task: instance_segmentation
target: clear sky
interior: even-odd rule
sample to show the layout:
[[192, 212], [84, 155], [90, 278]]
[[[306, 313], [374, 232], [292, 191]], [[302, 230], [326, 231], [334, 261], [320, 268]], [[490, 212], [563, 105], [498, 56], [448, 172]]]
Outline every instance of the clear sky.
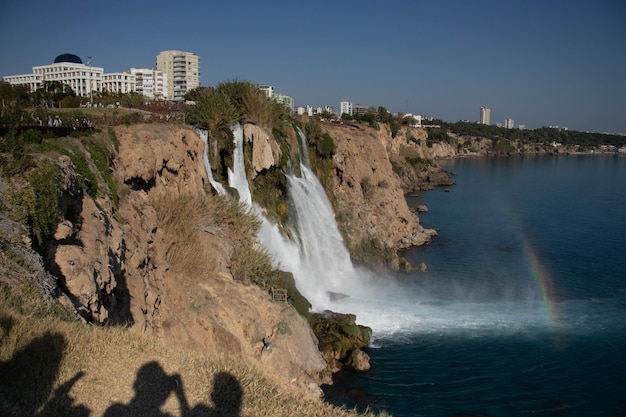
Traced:
[[530, 128], [552, 125], [565, 126], [572, 130], [626, 133], [626, 1], [622, 0], [462, 0], [458, 1], [384, 0], [289, 1], [277, 0], [204, 1], [62, 0], [54, 1], [0, 0], [0, 76], [32, 73], [32, 66], [50, 64], [58, 54], [73, 53], [108, 72], [125, 71], [132, 67], [155, 67], [155, 57], [161, 50], [176, 49], [197, 53], [201, 59], [201, 85], [214, 86], [223, 81], [242, 80], [275, 86], [276, 90], [294, 98], [296, 105], [332, 105], [337, 112], [340, 101], [346, 99], [356, 104], [387, 107], [388, 111], [429, 115], [451, 122], [478, 119], [480, 106], [490, 107], [492, 124], [509, 118]]

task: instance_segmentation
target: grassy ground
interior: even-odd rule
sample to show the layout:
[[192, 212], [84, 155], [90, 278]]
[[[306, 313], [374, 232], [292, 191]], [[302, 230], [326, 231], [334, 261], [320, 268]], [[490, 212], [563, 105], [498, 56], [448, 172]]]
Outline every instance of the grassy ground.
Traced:
[[275, 384], [252, 365], [233, 358], [214, 355], [208, 352], [204, 355], [164, 347], [158, 340], [136, 330], [119, 327], [94, 327], [58, 317], [54, 309], [36, 300], [33, 289], [24, 288], [10, 292], [5, 287], [0, 290], [0, 415], [5, 416], [166, 416], [354, 416], [357, 412], [337, 408], [315, 399], [308, 399], [294, 389]]

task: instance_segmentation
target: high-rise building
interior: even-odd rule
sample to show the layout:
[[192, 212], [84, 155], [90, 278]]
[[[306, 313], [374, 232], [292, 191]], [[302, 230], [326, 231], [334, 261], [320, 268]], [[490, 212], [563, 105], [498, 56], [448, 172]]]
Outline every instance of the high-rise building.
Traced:
[[482, 124], [489, 125], [490, 123], [490, 108], [486, 107], [481, 107], [480, 110], [480, 116], [479, 123]]
[[514, 127], [514, 120], [510, 118], [506, 118], [505, 121], [505, 128], [513, 129]]
[[184, 101], [184, 97], [186, 93], [200, 86], [200, 59], [198, 55], [194, 53], [175, 50], [161, 51], [156, 58], [156, 66], [158, 70], [167, 74], [168, 80], [168, 99], [175, 101]]
[[136, 92], [149, 98], [164, 99], [169, 99], [168, 92], [168, 75], [162, 71], [146, 68], [131, 68], [130, 73], [135, 75], [136, 83]]
[[347, 101], [341, 101], [340, 104], [340, 116], [344, 114], [347, 114], [351, 116], [353, 115], [353, 105], [351, 102]]

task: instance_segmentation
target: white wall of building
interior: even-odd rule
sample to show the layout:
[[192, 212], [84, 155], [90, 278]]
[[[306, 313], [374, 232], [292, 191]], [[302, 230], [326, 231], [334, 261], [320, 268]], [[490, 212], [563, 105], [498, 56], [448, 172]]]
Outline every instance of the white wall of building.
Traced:
[[126, 94], [130, 93], [135, 92], [135, 75], [127, 72], [120, 73], [113, 73], [103, 74], [102, 89], [104, 91], [112, 93], [117, 93]]
[[344, 114], [347, 114], [351, 116], [353, 115], [353, 106], [351, 102], [347, 101], [341, 101], [340, 104], [340, 116]]

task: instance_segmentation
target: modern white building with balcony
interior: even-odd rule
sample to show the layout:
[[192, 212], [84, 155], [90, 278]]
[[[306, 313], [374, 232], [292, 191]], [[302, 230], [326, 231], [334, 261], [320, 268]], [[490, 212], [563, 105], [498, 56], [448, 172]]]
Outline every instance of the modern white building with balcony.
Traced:
[[186, 93], [200, 86], [200, 59], [198, 55], [194, 53], [175, 50], [161, 51], [156, 58], [156, 69], [166, 73], [168, 78], [167, 95], [170, 100], [182, 102]]
[[119, 73], [113, 73], [103, 74], [102, 86], [102, 90], [108, 92], [113, 93], [126, 94], [130, 93], [135, 92], [136, 83], [135, 80], [135, 75], [128, 72], [123, 72]]
[[131, 68], [130, 73], [134, 75], [136, 84], [135, 90], [137, 93], [149, 98], [155, 99], [162, 99], [166, 100], [169, 98], [168, 91], [168, 74], [155, 69], [143, 68]]
[[353, 105], [351, 102], [347, 101], [341, 101], [340, 104], [340, 116], [344, 114], [347, 114], [351, 116], [353, 115]]

